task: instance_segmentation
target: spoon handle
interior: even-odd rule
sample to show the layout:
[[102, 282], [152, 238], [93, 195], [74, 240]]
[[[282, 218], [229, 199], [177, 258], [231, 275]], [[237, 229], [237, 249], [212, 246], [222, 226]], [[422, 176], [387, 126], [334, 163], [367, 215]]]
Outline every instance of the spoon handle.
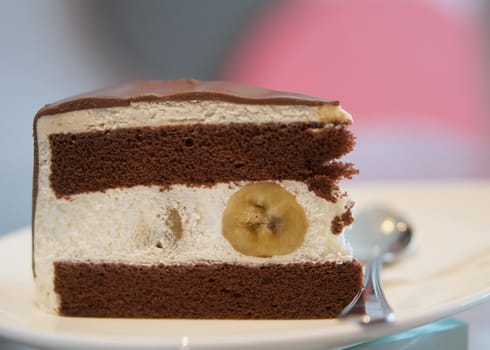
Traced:
[[395, 319], [395, 315], [393, 310], [388, 303], [385, 296], [381, 285], [380, 274], [382, 263], [382, 257], [378, 256], [370, 259], [366, 262], [364, 288], [348, 306], [340, 313], [339, 317], [346, 317], [352, 315], [361, 313], [360, 323], [364, 324], [368, 324], [384, 322], [393, 322]]
[[393, 322], [395, 319], [395, 315], [393, 310], [387, 301], [382, 288], [380, 276], [380, 272], [382, 264], [382, 257], [380, 256], [369, 260], [366, 265], [366, 269], [367, 283], [365, 283], [365, 287], [363, 293], [363, 297], [365, 304], [365, 315], [361, 318], [361, 322], [365, 324], [380, 322]]

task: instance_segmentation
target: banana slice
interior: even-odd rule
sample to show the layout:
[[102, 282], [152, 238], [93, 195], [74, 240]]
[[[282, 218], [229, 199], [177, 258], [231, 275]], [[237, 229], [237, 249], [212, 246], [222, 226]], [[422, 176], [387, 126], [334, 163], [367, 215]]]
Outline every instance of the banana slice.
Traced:
[[224, 211], [222, 219], [222, 229], [224, 237], [228, 240], [235, 250], [245, 255], [261, 257], [269, 257], [275, 255], [283, 255], [293, 252], [302, 245], [307, 228], [307, 221], [305, 211], [297, 202], [295, 196], [278, 184], [262, 182], [246, 185], [231, 196]]
[[172, 208], [168, 214], [167, 223], [174, 237], [174, 240], [177, 241], [181, 239], [183, 234], [183, 230], [181, 217], [178, 210], [174, 208]]

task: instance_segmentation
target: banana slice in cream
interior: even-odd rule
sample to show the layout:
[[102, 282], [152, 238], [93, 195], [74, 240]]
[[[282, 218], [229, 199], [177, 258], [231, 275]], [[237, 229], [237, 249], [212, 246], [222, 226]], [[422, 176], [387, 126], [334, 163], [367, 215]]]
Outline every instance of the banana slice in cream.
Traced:
[[300, 247], [303, 243], [307, 228], [307, 221], [304, 209], [298, 204], [294, 195], [278, 184], [265, 182], [247, 184], [231, 196], [224, 211], [222, 219], [222, 231], [224, 236], [237, 251], [245, 255], [261, 257], [269, 257], [275, 255], [283, 255], [291, 253]]

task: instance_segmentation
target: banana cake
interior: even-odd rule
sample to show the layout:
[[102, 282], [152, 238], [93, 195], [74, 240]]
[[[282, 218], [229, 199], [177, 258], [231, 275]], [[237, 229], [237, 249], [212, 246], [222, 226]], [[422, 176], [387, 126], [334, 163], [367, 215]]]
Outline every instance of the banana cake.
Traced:
[[97, 91], [45, 106], [34, 118], [33, 267], [37, 304], [41, 309], [61, 315], [98, 317], [276, 319], [334, 318], [362, 289], [362, 271], [342, 233], [353, 221], [351, 210], [354, 202], [339, 187], [339, 181], [358, 173], [354, 166], [339, 159], [354, 148], [355, 138], [349, 130], [352, 118], [337, 102], [225, 82], [202, 82], [194, 80], [142, 81]]

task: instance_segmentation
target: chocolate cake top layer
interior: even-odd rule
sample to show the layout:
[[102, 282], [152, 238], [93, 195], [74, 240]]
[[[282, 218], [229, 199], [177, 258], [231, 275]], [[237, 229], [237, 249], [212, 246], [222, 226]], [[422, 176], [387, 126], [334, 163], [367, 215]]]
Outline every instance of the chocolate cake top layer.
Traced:
[[256, 104], [291, 105], [303, 105], [318, 106], [327, 105], [338, 106], [340, 102], [326, 100], [304, 95], [267, 89], [223, 81], [212, 81], [204, 82], [196, 80], [155, 81], [140, 81], [111, 87], [80, 95], [47, 105], [37, 113], [36, 119], [42, 116], [55, 114], [78, 110], [122, 106], [127, 106], [132, 102], [154, 101], [219, 100], [237, 103]]
[[51, 152], [51, 170], [50, 179], [52, 188], [58, 197], [68, 196], [87, 192], [104, 191], [112, 188], [155, 185], [165, 188], [172, 185], [183, 184], [190, 186], [211, 186], [219, 182], [242, 181], [295, 180], [307, 182], [312, 190], [322, 197], [335, 201], [332, 191], [343, 176], [349, 178], [357, 172], [349, 163], [341, 163], [334, 161], [351, 151], [354, 146], [354, 137], [346, 128], [326, 127], [323, 123], [311, 122], [307, 123], [290, 123], [287, 128], [278, 123], [209, 125], [186, 125], [155, 128], [146, 127], [77, 133], [53, 134], [49, 137]]

